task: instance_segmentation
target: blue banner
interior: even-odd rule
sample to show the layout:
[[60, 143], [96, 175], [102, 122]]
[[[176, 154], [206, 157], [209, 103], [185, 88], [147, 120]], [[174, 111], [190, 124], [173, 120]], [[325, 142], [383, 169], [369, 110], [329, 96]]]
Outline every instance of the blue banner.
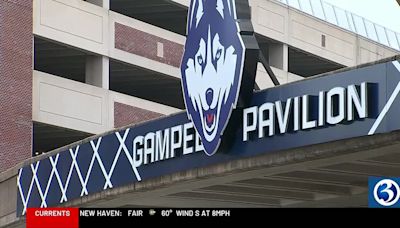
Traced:
[[90, 194], [169, 174], [233, 160], [310, 145], [363, 136], [389, 132], [400, 129], [398, 118], [400, 111], [400, 65], [398, 60], [308, 79], [272, 88], [254, 93], [250, 106], [240, 109], [234, 109], [220, 148], [212, 157], [203, 152], [200, 140], [187, 116], [186, 112], [152, 121], [96, 138], [80, 145], [33, 163], [20, 169], [17, 180], [18, 189], [17, 216], [25, 215], [27, 207], [49, 207]]

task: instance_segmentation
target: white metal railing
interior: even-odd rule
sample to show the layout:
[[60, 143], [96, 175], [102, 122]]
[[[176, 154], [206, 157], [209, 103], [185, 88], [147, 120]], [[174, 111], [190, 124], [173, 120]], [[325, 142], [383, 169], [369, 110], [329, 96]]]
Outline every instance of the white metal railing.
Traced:
[[300, 10], [323, 20], [360, 35], [382, 44], [390, 47], [397, 50], [400, 50], [400, 34], [394, 31], [372, 22], [366, 19], [348, 11], [335, 6], [329, 3], [325, 2], [321, 0], [276, 0], [289, 6]]

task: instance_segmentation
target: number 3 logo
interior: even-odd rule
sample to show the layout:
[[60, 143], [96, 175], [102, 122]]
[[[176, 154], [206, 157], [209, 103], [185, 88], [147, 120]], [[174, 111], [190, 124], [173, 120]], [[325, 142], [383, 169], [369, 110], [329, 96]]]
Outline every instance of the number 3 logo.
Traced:
[[380, 181], [375, 185], [373, 193], [375, 201], [382, 205], [383, 206], [391, 206], [395, 204], [396, 204], [399, 199], [400, 195], [400, 189], [398, 184], [394, 181], [390, 179], [384, 179]]

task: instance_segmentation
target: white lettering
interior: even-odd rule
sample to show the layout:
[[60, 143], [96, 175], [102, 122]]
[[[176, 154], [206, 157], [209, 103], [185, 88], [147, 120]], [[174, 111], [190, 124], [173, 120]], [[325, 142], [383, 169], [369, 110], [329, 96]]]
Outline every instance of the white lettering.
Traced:
[[316, 120], [309, 121], [309, 95], [304, 95], [302, 98], [302, 129], [308, 129], [315, 128], [316, 126]]
[[[318, 92], [318, 103], [311, 100], [311, 95], [304, 95], [292, 98], [287, 98], [284, 110], [282, 101], [267, 102], [259, 106], [250, 107], [243, 110], [243, 141], [247, 141], [253, 136], [257, 134], [258, 138], [270, 137], [276, 134], [283, 134], [289, 131], [295, 132], [301, 130], [305, 130], [323, 126], [327, 124], [335, 125], [345, 121], [354, 121], [356, 112], [360, 119], [368, 118], [368, 83], [364, 82], [359, 86], [359, 90], [355, 85], [350, 85], [346, 88], [342, 87], [337, 87], [333, 88], [327, 92], [323, 91]], [[275, 128], [275, 120], [279, 126]], [[311, 116], [315, 113], [318, 117]]]
[[193, 147], [188, 145], [189, 142], [193, 140], [193, 134], [189, 134], [189, 129], [193, 129], [193, 123], [191, 122], [184, 124], [183, 135], [183, 153], [184, 155], [188, 154], [193, 153]]
[[204, 151], [204, 148], [202, 144], [200, 136], [197, 132], [196, 130], [196, 132], [195, 136], [196, 134], [195, 147], [195, 151], [198, 152]]
[[[243, 141], [247, 141], [249, 133], [256, 130], [257, 126], [257, 114], [258, 108], [255, 106], [250, 108], [244, 109], [243, 114]], [[250, 123], [250, 118], [252, 118], [252, 123]]]
[[[155, 136], [155, 133], [151, 132], [147, 134], [146, 135], [144, 141], [144, 162], [142, 163], [146, 164], [153, 163], [154, 161], [154, 150], [155, 144], [154, 140]], [[150, 161], [149, 163], [148, 156], [150, 156]]]
[[277, 101], [275, 102], [277, 117], [279, 129], [281, 134], [286, 133], [286, 132], [288, 128], [289, 117], [291, 109], [292, 100], [290, 97], [286, 102], [285, 110], [282, 114], [282, 103], [281, 101]]
[[266, 103], [262, 105], [261, 105], [259, 109], [259, 126], [258, 137], [261, 138], [265, 136], [265, 132], [264, 128], [268, 128], [268, 135], [271, 136], [274, 134], [274, 104], [272, 103]]
[[170, 128], [168, 128], [164, 130], [164, 133], [161, 132], [163, 131], [157, 131], [156, 134], [156, 148], [155, 159], [156, 161], [161, 160], [168, 159], [170, 154], [169, 151], [170, 147], [169, 144]]
[[294, 100], [294, 128], [293, 126], [294, 131], [298, 131], [300, 128], [300, 122], [299, 118], [300, 120], [299, 114], [300, 116], [300, 103], [299, 99], [300, 99], [299, 97], [295, 97]]
[[[332, 89], [327, 93], [327, 123], [334, 125], [339, 123], [343, 121], [345, 118], [345, 88], [340, 87], [336, 87]], [[337, 98], [336, 102], [334, 102], [334, 97], [336, 96]], [[334, 112], [336, 108], [337, 112], [336, 116]]]
[[350, 121], [355, 119], [354, 112], [354, 107], [353, 109], [354, 106], [356, 110], [359, 117], [360, 118], [364, 118], [368, 117], [367, 114], [368, 110], [367, 103], [367, 88], [368, 84], [364, 82], [364, 83], [361, 84], [360, 88], [361, 94], [361, 98], [358, 93], [355, 85], [352, 85], [348, 86], [347, 93], [347, 120]]
[[325, 123], [325, 93], [324, 91], [320, 91], [319, 94], [318, 112], [318, 126], [320, 127], [324, 125]]
[[172, 127], [171, 130], [171, 148], [170, 153], [171, 157], [175, 157], [175, 154], [176, 150], [182, 147], [182, 125], [177, 125], [179, 126]]
[[139, 148], [139, 146], [143, 146], [144, 137], [142, 136], [136, 136], [133, 142], [133, 165], [134, 167], [138, 167], [142, 165], [143, 161], [143, 149]]

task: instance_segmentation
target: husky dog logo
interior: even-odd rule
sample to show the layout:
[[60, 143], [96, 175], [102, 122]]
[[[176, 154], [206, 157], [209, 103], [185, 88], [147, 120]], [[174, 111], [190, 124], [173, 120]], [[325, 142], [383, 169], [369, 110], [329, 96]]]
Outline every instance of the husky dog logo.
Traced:
[[191, 0], [190, 8], [188, 12], [187, 31], [187, 38], [185, 46], [185, 50], [181, 64], [182, 84], [186, 107], [188, 114], [201, 138], [206, 154], [210, 156], [214, 154], [217, 150], [221, 141], [221, 137], [232, 113], [232, 109], [236, 108], [241, 83], [245, 51], [245, 47], [242, 39], [240, 35], [239, 26], [237, 22], [235, 0]]

